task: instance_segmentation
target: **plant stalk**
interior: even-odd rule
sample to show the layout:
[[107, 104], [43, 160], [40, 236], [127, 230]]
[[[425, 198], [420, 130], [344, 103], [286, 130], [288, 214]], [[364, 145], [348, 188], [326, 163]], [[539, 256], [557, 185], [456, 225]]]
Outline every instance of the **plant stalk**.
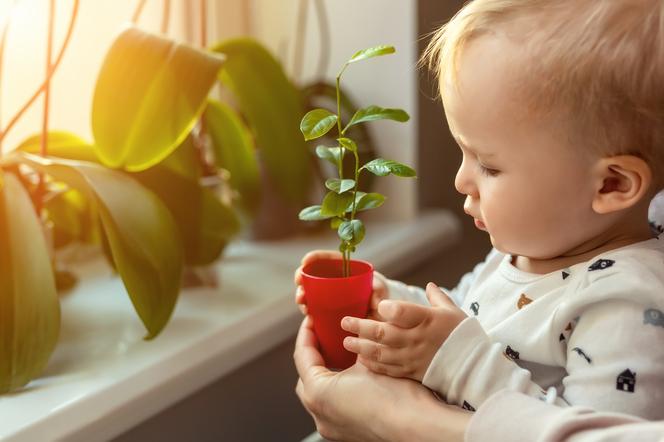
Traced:
[[[46, 65], [46, 78], [44, 90], [44, 104], [42, 120], [42, 127], [40, 141], [40, 154], [43, 158], [47, 155], [48, 141], [48, 132], [50, 108], [50, 81], [52, 74], [53, 67], [52, 62], [52, 54], [53, 34], [55, 10], [55, 0], [50, 0], [49, 5], [49, 14], [47, 36]], [[43, 173], [38, 172], [38, 181], [35, 198], [36, 208], [37, 213], [40, 215], [43, 207], [43, 200], [45, 193], [45, 179]]]
[[74, 0], [74, 3], [68, 29], [63, 43], [49, 73], [46, 79], [21, 108], [12, 118], [4, 129], [0, 134], [0, 144], [4, 140], [7, 134], [20, 118], [34, 102], [45, 89], [46, 85], [57, 69], [61, 61], [70, 39], [76, 19], [80, 0]]

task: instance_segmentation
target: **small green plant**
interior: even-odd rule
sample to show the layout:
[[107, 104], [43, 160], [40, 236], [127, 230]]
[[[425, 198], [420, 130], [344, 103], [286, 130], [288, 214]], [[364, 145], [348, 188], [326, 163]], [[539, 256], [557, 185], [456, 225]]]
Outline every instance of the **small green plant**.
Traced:
[[[321, 108], [310, 111], [304, 116], [300, 124], [300, 129], [307, 141], [319, 138], [336, 126], [338, 135], [337, 139], [338, 145], [331, 147], [320, 145], [316, 147], [316, 156], [331, 163], [338, 169], [338, 178], [329, 178], [324, 185], [329, 191], [325, 196], [321, 205], [316, 205], [305, 208], [298, 214], [301, 220], [309, 221], [330, 220], [330, 227], [337, 231], [341, 242], [339, 248], [343, 257], [343, 277], [350, 276], [350, 256], [365, 237], [365, 227], [362, 221], [356, 218], [358, 212], [380, 207], [385, 202], [385, 196], [375, 192], [368, 193], [358, 190], [360, 172], [367, 171], [377, 176], [385, 176], [391, 174], [401, 177], [415, 177], [417, 173], [411, 168], [395, 161], [379, 158], [370, 161], [360, 167], [357, 145], [355, 141], [345, 136], [349, 128], [358, 124], [378, 120], [392, 120], [405, 123], [410, 117], [404, 110], [384, 108], [374, 105], [358, 109], [344, 127], [341, 120], [340, 89], [340, 80], [343, 73], [350, 64], [370, 58], [395, 53], [394, 47], [381, 45], [356, 52], [343, 66], [336, 78], [337, 108], [335, 113]], [[345, 175], [343, 168], [343, 159], [347, 151], [354, 155], [354, 169]]]

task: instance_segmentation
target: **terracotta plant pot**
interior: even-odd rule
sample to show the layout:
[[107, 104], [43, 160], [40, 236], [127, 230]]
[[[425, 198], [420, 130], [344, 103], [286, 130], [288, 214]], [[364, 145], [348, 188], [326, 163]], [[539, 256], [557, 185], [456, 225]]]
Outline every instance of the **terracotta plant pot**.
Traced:
[[341, 329], [340, 321], [345, 316], [366, 317], [372, 292], [373, 266], [368, 262], [356, 260], [351, 260], [350, 267], [351, 273], [350, 277], [342, 277], [342, 259], [321, 259], [308, 264], [302, 269], [302, 285], [304, 290], [308, 312], [313, 320], [313, 327], [319, 343], [321, 353], [329, 368], [342, 369], [348, 368], [355, 363], [356, 355], [344, 349], [343, 344], [344, 337], [353, 335]]

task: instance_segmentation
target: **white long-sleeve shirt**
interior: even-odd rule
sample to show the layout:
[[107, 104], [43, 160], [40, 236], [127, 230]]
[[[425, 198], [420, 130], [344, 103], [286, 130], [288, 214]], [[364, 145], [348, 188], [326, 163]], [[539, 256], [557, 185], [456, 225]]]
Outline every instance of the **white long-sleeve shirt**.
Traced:
[[466, 442], [621, 442], [664, 442], [664, 421], [649, 422], [633, 416], [610, 412], [600, 412], [584, 407], [578, 406], [562, 408], [547, 404], [522, 394], [503, 390], [490, 397], [477, 411], [471, 419], [465, 435]]
[[[449, 295], [470, 316], [454, 330], [435, 355], [422, 382], [443, 396], [447, 402], [472, 410], [478, 407], [492, 394], [503, 389], [513, 390], [559, 405], [582, 405], [597, 409], [627, 413], [651, 419], [664, 419], [664, 237], [654, 239], [603, 253], [588, 261], [545, 275], [524, 272], [511, 265], [511, 256], [493, 250]], [[423, 289], [388, 280], [390, 298], [426, 303]]]

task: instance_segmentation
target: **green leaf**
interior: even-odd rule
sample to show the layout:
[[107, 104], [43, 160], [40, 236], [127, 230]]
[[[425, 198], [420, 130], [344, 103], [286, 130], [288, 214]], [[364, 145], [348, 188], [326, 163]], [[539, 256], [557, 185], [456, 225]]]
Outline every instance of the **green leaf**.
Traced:
[[109, 242], [114, 261], [136, 311], [148, 331], [146, 339], [151, 339], [157, 336], [168, 322], [175, 306], [179, 293], [183, 262], [178, 230], [168, 209], [154, 194], [128, 175], [95, 164], [69, 160], [47, 159], [24, 153], [19, 161], [77, 189], [96, 201], [104, 230]]
[[110, 167], [136, 171], [147, 169], [164, 159], [178, 147], [192, 129], [205, 106], [207, 96], [216, 79], [223, 62], [223, 58], [188, 45], [177, 43], [164, 37], [147, 33], [136, 28], [128, 28], [119, 35], [107, 53], [97, 79], [92, 106], [92, 129], [97, 152], [104, 164]]
[[219, 78], [232, 92], [238, 104], [239, 110], [245, 118], [254, 135], [261, 166], [274, 184], [275, 190], [288, 201], [294, 203], [299, 207], [307, 202], [311, 185], [312, 170], [310, 154], [307, 145], [298, 128], [301, 119], [305, 112], [298, 89], [289, 80], [279, 62], [258, 41], [248, 38], [238, 38], [225, 41], [215, 46], [213, 50], [227, 55], [227, 60]]
[[372, 47], [358, 51], [351, 58], [347, 63], [353, 63], [362, 60], [379, 56], [391, 54], [396, 52], [394, 47], [389, 45], [381, 45]]
[[410, 167], [392, 160], [388, 160], [380, 158], [373, 160], [361, 167], [360, 171], [365, 169], [378, 176], [385, 176], [391, 174], [401, 177], [416, 177], [416, 172]]
[[[100, 161], [92, 145], [75, 134], [64, 131], [52, 131], [47, 133], [47, 155], [58, 157], [99, 163]], [[41, 145], [41, 135], [33, 135], [24, 140], [15, 150], [36, 154], [40, 153]]]
[[[385, 196], [378, 193], [364, 193], [358, 192], [358, 195], [356, 197], [356, 211], [361, 211], [373, 209], [382, 206], [385, 200]], [[352, 205], [351, 207], [348, 209], [352, 209]]]
[[341, 146], [353, 152], [357, 152], [358, 150], [357, 144], [352, 140], [352, 139], [343, 137], [337, 139]]
[[261, 198], [259, 166], [251, 134], [249, 130], [239, 117], [236, 112], [227, 105], [211, 99], [205, 112], [205, 119], [214, 150], [216, 165], [230, 171], [230, 186], [239, 193], [241, 206], [249, 215], [253, 216], [257, 213]]
[[158, 164], [159, 167], [165, 168], [181, 176], [194, 180], [199, 180], [202, 176], [202, 167], [199, 152], [190, 133], [180, 146], [167, 157]]
[[323, 201], [321, 210], [321, 214], [325, 216], [343, 216], [349, 204], [353, 201], [353, 197], [352, 193], [346, 192], [348, 193], [339, 194], [333, 191], [328, 192]]
[[209, 189], [201, 186], [198, 181], [178, 174], [160, 164], [143, 172], [136, 173], [132, 175], [146, 187], [156, 194], [169, 210], [175, 220], [184, 248], [184, 259], [186, 264], [195, 265], [206, 265], [211, 263], [219, 257], [226, 246], [230, 241], [240, 230], [240, 224], [235, 212]]
[[300, 125], [300, 129], [306, 141], [318, 138], [324, 135], [337, 124], [338, 116], [325, 109], [315, 109], [308, 112], [302, 119]]
[[365, 108], [360, 109], [356, 111], [351, 120], [343, 130], [342, 133], [345, 133], [349, 127], [360, 123], [378, 120], [392, 120], [400, 122], [404, 122], [408, 121], [410, 117], [404, 110], [400, 109], [383, 108], [375, 105], [372, 105]]
[[328, 219], [332, 217], [331, 215], [323, 215], [321, 212], [322, 205], [315, 205], [306, 208], [300, 211], [299, 215], [299, 219], [305, 221], [316, 221], [321, 220]]
[[0, 199], [0, 290], [0, 394], [18, 389], [40, 374], [46, 365], [57, 343], [60, 326], [60, 309], [50, 257], [42, 228], [28, 194], [16, 177], [6, 173]]
[[335, 217], [331, 219], [330, 224], [331, 229], [337, 230], [338, 228], [344, 220], [343, 218]]
[[341, 155], [342, 151], [340, 147], [328, 147], [320, 145], [316, 147], [316, 153], [319, 158], [326, 160], [338, 168]]
[[331, 178], [325, 181], [325, 187], [339, 194], [343, 193], [354, 188], [355, 184], [355, 181], [351, 179], [343, 179], [343, 180], [336, 178]]
[[338, 228], [338, 235], [342, 240], [347, 242], [353, 245], [357, 245], [363, 241], [365, 234], [365, 228], [363, 222], [357, 219], [353, 220], [347, 221], [342, 222]]

